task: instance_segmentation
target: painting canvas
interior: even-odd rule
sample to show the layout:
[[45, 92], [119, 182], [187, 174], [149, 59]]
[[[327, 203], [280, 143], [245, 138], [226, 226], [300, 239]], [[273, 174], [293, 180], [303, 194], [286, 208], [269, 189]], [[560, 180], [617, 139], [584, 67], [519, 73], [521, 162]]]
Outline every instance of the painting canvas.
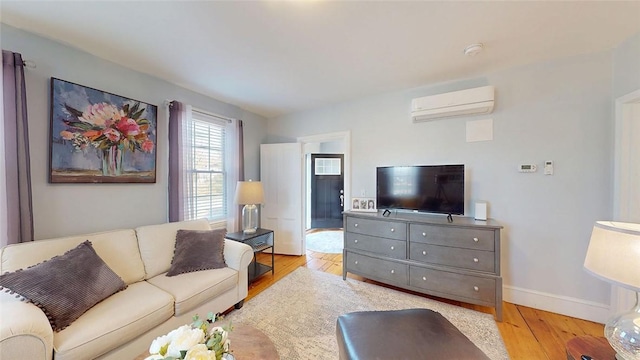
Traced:
[[59, 79], [51, 78], [50, 182], [55, 183], [156, 183], [156, 145], [157, 107], [153, 105]]

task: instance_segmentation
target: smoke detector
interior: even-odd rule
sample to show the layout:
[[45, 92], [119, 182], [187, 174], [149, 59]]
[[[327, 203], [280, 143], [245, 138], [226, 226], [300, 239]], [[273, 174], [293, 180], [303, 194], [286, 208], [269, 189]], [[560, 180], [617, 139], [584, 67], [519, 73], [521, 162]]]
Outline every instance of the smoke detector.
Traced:
[[464, 49], [464, 54], [468, 56], [474, 56], [476, 55], [483, 50], [483, 44], [481, 43], [477, 43], [469, 45]]

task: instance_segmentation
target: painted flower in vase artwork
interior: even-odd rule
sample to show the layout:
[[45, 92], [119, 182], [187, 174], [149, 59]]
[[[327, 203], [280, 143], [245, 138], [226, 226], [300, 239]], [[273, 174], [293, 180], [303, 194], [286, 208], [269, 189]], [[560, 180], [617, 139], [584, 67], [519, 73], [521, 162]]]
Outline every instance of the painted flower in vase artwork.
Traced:
[[79, 110], [65, 104], [64, 108], [71, 118], [63, 121], [67, 128], [59, 133], [64, 140], [70, 141], [75, 149], [85, 151], [91, 147], [97, 149], [102, 156], [102, 175], [117, 176], [122, 174], [122, 158], [125, 152], [131, 152], [140, 151], [148, 153], [152, 153], [154, 149], [154, 142], [149, 138], [152, 130], [151, 122], [144, 117], [146, 107], [139, 102], [133, 102], [127, 103], [120, 108], [112, 104], [103, 102], [89, 105], [84, 109]]

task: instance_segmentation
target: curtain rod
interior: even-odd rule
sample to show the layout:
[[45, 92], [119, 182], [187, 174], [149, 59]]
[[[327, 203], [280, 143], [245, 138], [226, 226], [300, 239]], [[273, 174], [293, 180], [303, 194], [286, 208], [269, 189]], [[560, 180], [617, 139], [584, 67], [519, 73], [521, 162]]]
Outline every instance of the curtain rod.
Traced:
[[22, 65], [27, 68], [34, 69], [36, 68], [36, 64], [35, 61], [31, 60], [23, 60]]
[[[230, 123], [237, 119], [226, 117], [199, 109], [192, 108], [192, 112], [194, 112], [205, 115], [217, 118], [223, 120], [228, 121], [226, 122]], [[171, 106], [171, 101], [169, 100], [165, 100], [164, 104], [167, 106]]]

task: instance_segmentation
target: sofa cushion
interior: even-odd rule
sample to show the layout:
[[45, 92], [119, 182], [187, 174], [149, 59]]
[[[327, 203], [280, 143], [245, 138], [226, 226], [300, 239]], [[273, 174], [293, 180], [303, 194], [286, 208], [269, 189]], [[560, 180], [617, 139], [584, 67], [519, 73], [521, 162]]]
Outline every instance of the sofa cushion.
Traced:
[[143, 261], [147, 279], [166, 273], [170, 267], [174, 252], [177, 232], [179, 229], [196, 230], [211, 230], [207, 220], [195, 220], [193, 221], [186, 221], [144, 226], [136, 228], [137, 235], [140, 254]]
[[178, 230], [176, 236], [176, 241], [174, 253], [170, 269], [166, 274], [168, 277], [190, 272], [222, 268], [227, 266], [224, 257], [224, 238], [226, 234], [226, 229], [219, 229], [215, 230]]
[[238, 283], [238, 272], [228, 267], [214, 270], [207, 270], [183, 274], [179, 276], [168, 277], [164, 274], [149, 279], [148, 282], [169, 293], [175, 298], [175, 315], [180, 316], [187, 313], [201, 304], [224, 293], [229, 290], [234, 288]]
[[[140, 282], [130, 285], [127, 289], [113, 295], [89, 310], [75, 322], [64, 330], [56, 334], [54, 338], [55, 360], [61, 360], [92, 359], [113, 349], [118, 347], [163, 323], [173, 315], [173, 298], [169, 294], [146, 282]], [[132, 359], [136, 354], [131, 354]]]
[[43, 310], [49, 320], [54, 331], [59, 331], [65, 328], [93, 306], [113, 294], [123, 289], [127, 286], [118, 275], [113, 272], [96, 253], [89, 241], [86, 241], [62, 255], [56, 256], [51, 259], [26, 269], [0, 275], [0, 288], [5, 287], [17, 293]]
[[35, 241], [26, 243], [8, 245], [0, 250], [0, 273], [13, 271], [34, 265], [58, 255], [62, 254], [87, 240], [91, 241], [93, 248], [100, 257], [125, 283], [130, 284], [144, 279], [145, 271], [138, 247], [138, 241], [133, 229], [127, 230], [117, 230], [83, 235]]

